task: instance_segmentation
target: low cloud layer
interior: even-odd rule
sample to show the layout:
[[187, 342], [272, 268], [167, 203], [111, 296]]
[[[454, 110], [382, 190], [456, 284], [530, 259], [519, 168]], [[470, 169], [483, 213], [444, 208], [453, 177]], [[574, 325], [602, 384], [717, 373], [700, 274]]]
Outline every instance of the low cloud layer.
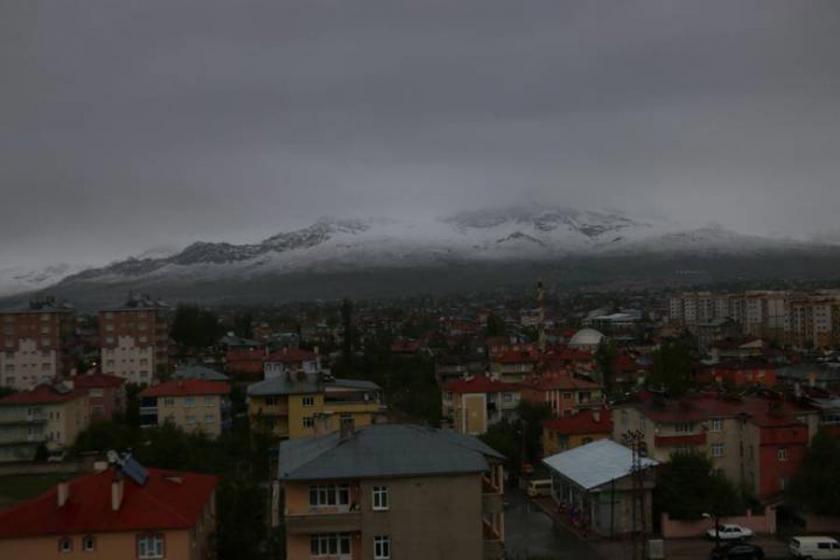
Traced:
[[303, 225], [322, 215], [374, 216], [441, 215], [456, 209], [530, 203], [624, 210], [635, 214], [665, 216], [695, 226], [713, 221], [742, 232], [802, 236], [838, 230], [835, 214], [840, 201], [840, 33], [840, 4], [833, 1], [592, 2], [471, 0], [451, 1], [133, 1], [90, 0], [85, 2], [4, 2], [0, 8], [0, 259], [6, 264], [107, 259], [202, 238], [240, 241]]

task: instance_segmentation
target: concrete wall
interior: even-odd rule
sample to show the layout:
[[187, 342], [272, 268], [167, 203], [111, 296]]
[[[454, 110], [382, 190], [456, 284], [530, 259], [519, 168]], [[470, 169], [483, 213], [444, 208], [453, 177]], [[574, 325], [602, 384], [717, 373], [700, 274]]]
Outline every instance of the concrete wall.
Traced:
[[158, 423], [163, 424], [169, 419], [176, 425], [188, 432], [203, 432], [211, 437], [216, 437], [222, 433], [222, 401], [227, 398], [219, 395], [204, 395], [189, 397], [157, 397]]
[[[137, 558], [137, 550], [136, 539], [142, 532], [111, 532], [95, 534], [95, 550], [91, 552], [82, 551], [82, 540], [85, 535], [60, 535], [30, 538], [0, 540], [0, 558], [19, 558], [76, 560], [109, 560], [115, 558]], [[189, 531], [182, 530], [178, 531], [163, 531], [165, 546], [165, 556], [167, 560], [198, 560], [191, 543]], [[58, 546], [60, 538], [65, 536], [72, 539], [73, 550], [68, 553], [60, 552]]]
[[[663, 513], [661, 519], [661, 530], [664, 538], [692, 538], [705, 536], [707, 530], [714, 527], [714, 520], [704, 519], [692, 521], [676, 520], [670, 519], [667, 513]], [[771, 535], [776, 533], [776, 512], [774, 508], [768, 507], [763, 515], [752, 515], [749, 511], [746, 516], [725, 517], [720, 520], [720, 524], [736, 524], [750, 529], [757, 534]], [[840, 530], [839, 522], [836, 530]]]
[[156, 354], [154, 344], [148, 341], [154, 337], [154, 332], [145, 335], [139, 335], [147, 337], [147, 342], [143, 342], [131, 335], [123, 335], [115, 336], [108, 332], [108, 337], [114, 338], [116, 345], [110, 347], [104, 346], [101, 350], [101, 365], [103, 373], [119, 376], [131, 383], [143, 384], [150, 384], [154, 375]]

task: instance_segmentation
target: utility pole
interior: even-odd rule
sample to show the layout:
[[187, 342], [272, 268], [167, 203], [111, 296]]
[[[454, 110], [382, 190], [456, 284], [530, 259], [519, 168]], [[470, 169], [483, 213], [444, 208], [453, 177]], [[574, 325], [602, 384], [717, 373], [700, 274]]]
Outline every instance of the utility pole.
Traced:
[[647, 533], [645, 509], [645, 471], [644, 460], [647, 455], [647, 451], [644, 434], [638, 430], [626, 432], [622, 437], [622, 443], [632, 451], [631, 468], [631, 477], [632, 485], [631, 500], [632, 522], [632, 560], [645, 560], [647, 550]]

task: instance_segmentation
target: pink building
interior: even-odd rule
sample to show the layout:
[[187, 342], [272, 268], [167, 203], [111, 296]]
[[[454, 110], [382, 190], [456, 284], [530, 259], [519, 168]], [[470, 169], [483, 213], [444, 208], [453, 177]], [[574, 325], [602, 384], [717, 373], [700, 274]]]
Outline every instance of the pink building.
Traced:
[[75, 389], [87, 392], [88, 396], [91, 420], [111, 420], [115, 413], [121, 414], [125, 412], [126, 402], [125, 382], [123, 378], [112, 375], [98, 373], [87, 375], [82, 375], [71, 378]]

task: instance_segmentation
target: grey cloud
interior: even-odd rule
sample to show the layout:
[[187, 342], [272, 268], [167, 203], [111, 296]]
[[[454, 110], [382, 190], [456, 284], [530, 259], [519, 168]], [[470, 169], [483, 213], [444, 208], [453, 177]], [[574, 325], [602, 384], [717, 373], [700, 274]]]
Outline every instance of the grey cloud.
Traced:
[[806, 234], [832, 228], [838, 201], [840, 64], [840, 7], [836, 2], [714, 1], [577, 2], [441, 1], [134, 1], [90, 0], [84, 3], [10, 2], [0, 5], [0, 193], [0, 259], [5, 261], [101, 259], [200, 238], [240, 240], [307, 223], [320, 215], [440, 214], [455, 208], [526, 201], [659, 213], [694, 225], [714, 221], [744, 232]]

